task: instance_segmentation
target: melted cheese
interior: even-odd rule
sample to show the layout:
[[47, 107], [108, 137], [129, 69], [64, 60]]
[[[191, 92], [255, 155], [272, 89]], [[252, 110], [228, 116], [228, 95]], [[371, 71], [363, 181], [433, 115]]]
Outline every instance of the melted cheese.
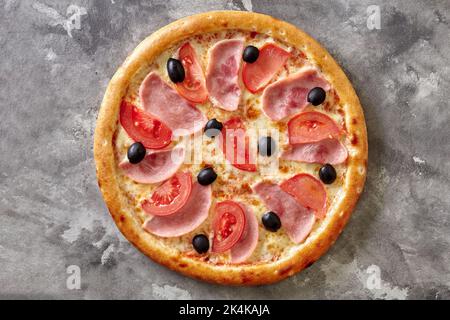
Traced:
[[[251, 192], [250, 186], [264, 179], [280, 182], [302, 172], [309, 173], [317, 177], [320, 165], [281, 160], [275, 154], [269, 158], [258, 156], [258, 172], [254, 173], [239, 170], [227, 163], [221, 151], [214, 140], [206, 137], [200, 132], [194, 136], [174, 141], [174, 144], [183, 143], [187, 146], [186, 159], [180, 170], [191, 172], [194, 179], [205, 164], [212, 164], [219, 177], [212, 185], [213, 191], [213, 203], [229, 199], [245, 203], [253, 210], [260, 225], [258, 245], [248, 262], [274, 261], [288, 256], [303, 244], [292, 243], [282, 228], [276, 233], [267, 232], [261, 225], [261, 216], [268, 210], [259, 198]], [[197, 106], [209, 119], [216, 118], [220, 121], [225, 121], [232, 116], [238, 116], [245, 120], [247, 132], [254, 138], [260, 133], [267, 132], [277, 141], [279, 136], [278, 152], [288, 146], [287, 121], [274, 122], [263, 114], [261, 106], [261, 93], [251, 94], [241, 82], [242, 93], [241, 102], [237, 111], [229, 112], [212, 106], [209, 101]], [[315, 66], [302, 52], [268, 36], [259, 34], [253, 37], [248, 33], [229, 31], [192, 37], [188, 40], [195, 49], [203, 70], [206, 70], [208, 59], [208, 50], [218, 41], [229, 38], [241, 37], [246, 40], [246, 45], [254, 45], [260, 47], [268, 42], [273, 42], [293, 54], [286, 65], [272, 80], [273, 82], [295, 72], [304, 65]], [[170, 84], [166, 69], [166, 61], [174, 55], [182, 42], [170, 48], [152, 62], [142, 66], [131, 81], [125, 99], [141, 107], [138, 94], [140, 84], [149, 72], [154, 71]], [[156, 185], [147, 185], [136, 183], [122, 174], [118, 178], [121, 188], [135, 209], [135, 215], [143, 222], [147, 216], [140, 207], [140, 203], [152, 193]], [[207, 219], [198, 229], [178, 238], [157, 238], [170, 248], [175, 248], [183, 252], [192, 252], [191, 239], [197, 233], [211, 234], [212, 211]], [[325, 113], [331, 117], [339, 124], [344, 124], [342, 109], [335, 94], [328, 94], [325, 102], [315, 109]], [[335, 166], [339, 178], [331, 185], [326, 185], [330, 210], [339, 197], [346, 173], [345, 164]], [[125, 158], [127, 149], [133, 142], [119, 125], [115, 135], [115, 148], [117, 164]], [[226, 254], [210, 254], [209, 263], [227, 263], [230, 255]], [[310, 236], [320, 231], [322, 221], [317, 221]]]

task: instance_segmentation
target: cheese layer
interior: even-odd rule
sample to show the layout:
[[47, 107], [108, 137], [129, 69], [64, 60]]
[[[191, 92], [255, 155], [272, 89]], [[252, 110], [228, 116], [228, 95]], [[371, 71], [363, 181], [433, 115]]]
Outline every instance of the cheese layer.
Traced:
[[[258, 156], [258, 172], [253, 173], [240, 170], [227, 163], [216, 142], [200, 133], [174, 141], [173, 145], [183, 143], [187, 148], [186, 159], [180, 170], [191, 172], [194, 180], [201, 169], [207, 164], [212, 165], [219, 177], [212, 185], [213, 195], [212, 209], [216, 202], [227, 200], [241, 201], [252, 209], [259, 223], [259, 239], [257, 247], [247, 262], [252, 263], [275, 261], [286, 257], [303, 245], [293, 243], [282, 228], [276, 233], [266, 232], [261, 222], [261, 216], [268, 210], [257, 195], [253, 194], [250, 186], [262, 180], [269, 180], [278, 183], [299, 173], [309, 173], [317, 178], [320, 165], [296, 162], [279, 159], [279, 152], [288, 147], [287, 121], [272, 121], [262, 113], [261, 100], [262, 91], [256, 94], [250, 93], [241, 82], [242, 95], [238, 110], [231, 112], [215, 107], [209, 101], [197, 106], [209, 119], [215, 118], [223, 122], [233, 116], [237, 116], [244, 120], [247, 131], [255, 144], [259, 135], [271, 135], [277, 142], [277, 153], [269, 158]], [[245, 45], [261, 47], [270, 41], [292, 53], [285, 66], [270, 82], [273, 82], [294, 73], [304, 66], [316, 67], [314, 61], [299, 50], [268, 36], [237, 31], [226, 31], [219, 33], [204, 34], [192, 37], [171, 47], [156, 59], [141, 67], [132, 79], [124, 99], [142, 108], [138, 94], [140, 84], [149, 72], [155, 72], [167, 83], [172, 85], [166, 70], [166, 63], [169, 58], [176, 55], [178, 48], [187, 41], [194, 47], [200, 63], [205, 72], [208, 61], [208, 50], [218, 41], [231, 38], [245, 38]], [[136, 183], [124, 175], [117, 168], [120, 188], [134, 208], [135, 217], [143, 222], [148, 216], [141, 208], [140, 203], [151, 194], [157, 185]], [[211, 234], [211, 222], [213, 213], [211, 209], [208, 218], [200, 227], [190, 233], [180, 237], [170, 238], [154, 238], [171, 248], [196, 256], [191, 244], [192, 237], [198, 233]], [[345, 129], [343, 107], [339, 103], [339, 99], [332, 87], [324, 103], [313, 109], [327, 114]], [[346, 173], [345, 163], [335, 166], [338, 177], [332, 185], [324, 185], [327, 191], [329, 212], [340, 197]], [[115, 135], [115, 153], [117, 165], [125, 158], [128, 147], [133, 143], [123, 128], [119, 125]], [[228, 263], [230, 258], [228, 253], [222, 254], [209, 254], [208, 263]], [[311, 234], [319, 231], [322, 221], [317, 221]], [[351, 145], [345, 135], [341, 140], [350, 151]], [[326, 74], [321, 75], [328, 80]]]

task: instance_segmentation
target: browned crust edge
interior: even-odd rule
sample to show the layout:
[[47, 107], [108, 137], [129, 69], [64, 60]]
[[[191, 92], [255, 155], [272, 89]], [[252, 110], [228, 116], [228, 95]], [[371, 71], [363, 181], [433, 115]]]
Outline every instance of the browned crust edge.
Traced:
[[[108, 85], [98, 116], [94, 139], [94, 154], [99, 187], [110, 212], [122, 234], [146, 255], [162, 265], [191, 277], [215, 283], [233, 285], [253, 285], [273, 283], [292, 275], [309, 266], [321, 257], [335, 241], [346, 224], [361, 193], [365, 182], [368, 152], [366, 126], [362, 109], [358, 98], [351, 84], [342, 70], [328, 52], [307, 34], [290, 24], [266, 15], [248, 12], [226, 11], [215, 11], [195, 15], [178, 20], [162, 28], [141, 42], [117, 71]], [[133, 214], [126, 198], [119, 190], [114, 153], [113, 136], [118, 124], [118, 112], [120, 104], [130, 80], [141, 64], [152, 60], [173, 44], [196, 34], [219, 31], [226, 29], [237, 29], [268, 34], [300, 49], [312, 58], [327, 76], [336, 90], [344, 107], [346, 128], [350, 137], [357, 136], [357, 146], [349, 155], [347, 172], [344, 184], [344, 195], [325, 221], [320, 233], [313, 237], [309, 237], [303, 246], [296, 252], [287, 258], [275, 262], [241, 265], [216, 265], [188, 257], [169, 248], [143, 230], [139, 222]]]

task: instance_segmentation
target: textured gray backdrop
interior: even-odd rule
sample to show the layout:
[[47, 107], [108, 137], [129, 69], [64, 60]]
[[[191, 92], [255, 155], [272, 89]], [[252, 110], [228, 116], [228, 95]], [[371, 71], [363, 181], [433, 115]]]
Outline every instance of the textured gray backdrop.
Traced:
[[[450, 1], [349, 1], [269, 1], [245, 0], [211, 1], [37, 0], [0, 0], [0, 297], [7, 298], [174, 298], [220, 298], [231, 299], [254, 298], [329, 298], [348, 299], [373, 298], [404, 299], [420, 298], [435, 299], [450, 298], [450, 212], [450, 147], [449, 140], [450, 28]], [[369, 170], [365, 191], [347, 228], [328, 254], [304, 272], [276, 285], [247, 288], [229, 288], [207, 284], [183, 277], [152, 262], [130, 245], [118, 231], [108, 213], [97, 187], [92, 151], [93, 135], [98, 108], [108, 81], [127, 55], [144, 37], [177, 18], [212, 9], [250, 10], [269, 14], [297, 25], [321, 42], [341, 64], [353, 83], [364, 108], [369, 132]], [[71, 265], [80, 266], [81, 290], [68, 290], [66, 268]], [[381, 10], [381, 30], [367, 28], [368, 5], [379, 5]]]

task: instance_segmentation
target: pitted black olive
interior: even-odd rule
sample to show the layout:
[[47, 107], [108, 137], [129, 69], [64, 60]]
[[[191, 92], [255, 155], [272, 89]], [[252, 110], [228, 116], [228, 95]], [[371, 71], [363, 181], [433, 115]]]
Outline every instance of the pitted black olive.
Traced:
[[200, 254], [205, 253], [209, 250], [209, 240], [205, 235], [201, 234], [194, 236], [193, 241], [192, 239], [192, 244], [195, 250]]
[[317, 106], [324, 102], [326, 97], [326, 93], [324, 89], [320, 87], [315, 87], [309, 91], [307, 98], [307, 101], [313, 105], [313, 106]]
[[243, 52], [243, 60], [248, 63], [255, 63], [259, 56], [259, 49], [254, 46], [249, 45], [249, 46], [246, 47]]
[[328, 164], [326, 164], [320, 168], [319, 172], [319, 176], [323, 183], [327, 184], [331, 184], [332, 183], [336, 180], [337, 174], [335, 169], [332, 165]]
[[185, 72], [184, 68], [182, 64], [179, 60], [171, 58], [169, 58], [167, 62], [167, 70], [169, 77], [170, 78], [172, 82], [177, 83], [181, 82], [184, 80], [185, 76]]
[[136, 164], [142, 161], [144, 158], [146, 154], [146, 150], [143, 144], [139, 142], [135, 142], [128, 148], [127, 155], [128, 159], [131, 164]]
[[221, 122], [214, 118], [215, 119], [211, 119], [206, 123], [204, 131], [206, 136], [210, 137], [211, 138], [216, 136], [219, 135], [223, 127], [223, 125]]
[[266, 213], [262, 216], [262, 222], [264, 226], [268, 231], [275, 232], [281, 227], [281, 221], [277, 214], [274, 212], [271, 211]]
[[276, 152], [276, 144], [272, 137], [268, 136], [264, 136], [266, 137], [261, 137], [258, 142], [258, 151], [260, 155], [269, 157]]
[[203, 169], [198, 173], [197, 178], [198, 183], [204, 186], [208, 185], [212, 183], [216, 180], [217, 176], [217, 175], [213, 168], [211, 167], [207, 167]]

